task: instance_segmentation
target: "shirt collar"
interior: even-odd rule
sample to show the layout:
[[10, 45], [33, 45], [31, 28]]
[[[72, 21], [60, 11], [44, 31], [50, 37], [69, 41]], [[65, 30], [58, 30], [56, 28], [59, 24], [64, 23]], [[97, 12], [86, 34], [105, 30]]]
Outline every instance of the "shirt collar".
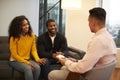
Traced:
[[98, 35], [107, 30], [106, 29], [105, 27], [103, 28], [102, 28], [98, 31], [94, 34], [97, 35]]

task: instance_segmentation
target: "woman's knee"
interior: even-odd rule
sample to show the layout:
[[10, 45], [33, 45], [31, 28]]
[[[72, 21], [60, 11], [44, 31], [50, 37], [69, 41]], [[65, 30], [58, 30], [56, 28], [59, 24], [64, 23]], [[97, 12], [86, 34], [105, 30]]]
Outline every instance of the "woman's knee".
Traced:
[[35, 66], [34, 64], [34, 68], [38, 71], [41, 71], [41, 69], [40, 65], [36, 64]]
[[29, 61], [33, 64], [33, 68], [38, 71], [42, 70], [41, 69], [39, 64], [32, 60]]
[[32, 67], [28, 65], [29, 66], [24, 67], [24, 70], [27, 71], [32, 71]]

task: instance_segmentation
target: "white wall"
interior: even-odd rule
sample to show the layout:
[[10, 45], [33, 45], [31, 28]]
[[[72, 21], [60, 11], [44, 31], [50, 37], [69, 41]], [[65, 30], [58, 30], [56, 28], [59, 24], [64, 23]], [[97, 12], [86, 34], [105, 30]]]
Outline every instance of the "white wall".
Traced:
[[72, 46], [86, 51], [88, 43], [93, 33], [91, 33], [88, 25], [88, 21], [89, 9], [90, 9], [96, 6], [96, 0], [82, 0], [82, 6], [80, 10], [66, 10], [66, 35], [69, 47], [70, 46]]
[[24, 15], [28, 18], [31, 24], [33, 31], [37, 36], [38, 34], [38, 25], [39, 11], [39, 0], [0, 0], [0, 36], [7, 36], [8, 34], [8, 27], [11, 21], [15, 16]]

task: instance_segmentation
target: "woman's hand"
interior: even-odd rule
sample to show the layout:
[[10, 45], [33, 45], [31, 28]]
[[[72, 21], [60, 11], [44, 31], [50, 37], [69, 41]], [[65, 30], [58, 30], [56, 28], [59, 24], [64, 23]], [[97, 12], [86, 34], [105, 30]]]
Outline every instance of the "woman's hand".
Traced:
[[42, 58], [38, 61], [39, 65], [45, 65], [46, 63], [46, 59], [44, 58]]
[[32, 63], [31, 62], [27, 65], [31, 66], [32, 71], [34, 71], [34, 67]]

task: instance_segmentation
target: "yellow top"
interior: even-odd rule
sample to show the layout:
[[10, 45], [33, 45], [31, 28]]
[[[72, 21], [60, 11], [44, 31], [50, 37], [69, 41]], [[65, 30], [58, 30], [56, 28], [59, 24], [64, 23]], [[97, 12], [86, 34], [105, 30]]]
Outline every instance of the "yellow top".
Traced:
[[15, 61], [15, 60], [19, 62], [23, 62], [27, 64], [31, 63], [28, 61], [30, 58], [30, 54], [32, 54], [36, 62], [37, 61], [40, 59], [37, 53], [36, 45], [35, 34], [34, 36], [33, 32], [31, 36], [25, 35], [27, 36], [21, 36], [20, 39], [16, 38], [14, 39], [12, 36], [10, 39], [10, 53], [11, 51], [10, 61]]

